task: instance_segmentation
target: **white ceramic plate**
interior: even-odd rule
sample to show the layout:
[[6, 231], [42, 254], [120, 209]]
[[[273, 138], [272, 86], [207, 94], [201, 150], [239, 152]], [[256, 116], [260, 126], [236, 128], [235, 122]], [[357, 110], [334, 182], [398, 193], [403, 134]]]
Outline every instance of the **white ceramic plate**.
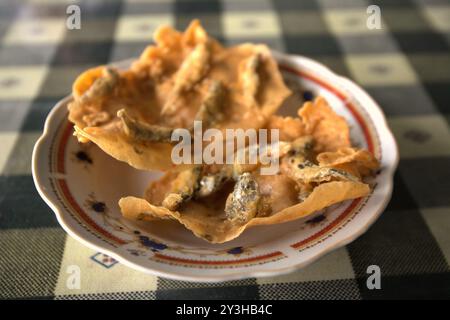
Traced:
[[[381, 162], [382, 168], [372, 182], [374, 186], [373, 192], [365, 198], [344, 202], [300, 220], [277, 225], [253, 227], [245, 231], [239, 238], [224, 244], [214, 245], [197, 238], [178, 223], [165, 221], [152, 223], [127, 221], [121, 217], [117, 202], [121, 196], [141, 196], [149, 181], [160, 176], [160, 172], [141, 172], [111, 158], [94, 145], [80, 145], [72, 135], [73, 129], [67, 119], [67, 103], [72, 98], [68, 97], [58, 103], [48, 116], [43, 134], [35, 145], [32, 165], [34, 181], [41, 196], [55, 213], [61, 226], [73, 237], [88, 246], [102, 252], [135, 269], [169, 278], [196, 281], [222, 281], [249, 277], [272, 276], [293, 271], [310, 263], [331, 250], [346, 245], [367, 230], [382, 212], [390, 199], [393, 185], [393, 176], [398, 160], [397, 146], [379, 106], [358, 86], [349, 80], [336, 75], [324, 66], [308, 58], [275, 53], [286, 82], [297, 94], [284, 105], [279, 113], [285, 115], [294, 115], [304, 96], [323, 95], [336, 111], [347, 119], [351, 127], [351, 136], [354, 144], [371, 150]], [[127, 62], [118, 64], [124, 66]]]

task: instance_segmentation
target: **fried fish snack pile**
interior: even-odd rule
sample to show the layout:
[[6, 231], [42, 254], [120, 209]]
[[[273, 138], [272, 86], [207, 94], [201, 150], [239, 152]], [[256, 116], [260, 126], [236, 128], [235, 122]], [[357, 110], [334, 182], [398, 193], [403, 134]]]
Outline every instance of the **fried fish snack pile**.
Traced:
[[178, 221], [197, 236], [212, 243], [222, 243], [237, 238], [247, 227], [282, 223], [301, 218], [334, 204], [347, 200], [366, 196], [370, 191], [369, 185], [364, 182], [363, 178], [371, 175], [380, 167], [377, 159], [368, 151], [351, 147], [348, 125], [345, 120], [334, 112], [323, 98], [318, 97], [314, 102], [307, 102], [299, 109], [297, 118], [273, 116], [269, 119], [267, 127], [279, 129], [281, 139], [279, 157], [281, 170], [275, 175], [260, 175], [259, 165], [253, 166], [242, 166], [238, 164], [199, 166], [179, 172], [169, 171], [159, 180], [151, 183], [146, 192], [144, 198], [126, 197], [120, 199], [119, 203], [123, 216], [129, 219], [151, 221], [157, 219], [174, 219]]
[[73, 101], [69, 106], [69, 120], [74, 123], [75, 133], [80, 142], [92, 141], [108, 154], [138, 169], [151, 170], [165, 170], [173, 168], [171, 157], [172, 146], [171, 135], [178, 128], [192, 129], [195, 120], [202, 121], [203, 130], [212, 127], [219, 129], [250, 128], [258, 129], [264, 126], [272, 115], [290, 93], [283, 81], [275, 61], [266, 45], [246, 44], [225, 48], [208, 36], [198, 21], [194, 20], [183, 34], [167, 26], [160, 27], [154, 34], [155, 45], [149, 45], [128, 70], [119, 70], [112, 67], [102, 66], [87, 70], [76, 79], [73, 86]]

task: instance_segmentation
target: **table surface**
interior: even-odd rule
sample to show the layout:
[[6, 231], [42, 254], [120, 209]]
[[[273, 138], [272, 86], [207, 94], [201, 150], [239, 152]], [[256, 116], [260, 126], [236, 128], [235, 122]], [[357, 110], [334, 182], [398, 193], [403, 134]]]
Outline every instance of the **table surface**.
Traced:
[[[381, 7], [382, 29], [371, 30], [366, 27], [368, 2], [360, 0], [253, 1], [225, 0], [169, 1], [78, 1], [81, 11], [81, 30], [68, 30], [65, 25], [67, 4], [61, 1], [8, 1], [0, 1], [0, 298], [37, 298], [62, 299], [85, 298], [201, 298], [300, 299], [441, 298], [450, 298], [450, 131], [450, 5], [449, 1], [369, 1]], [[135, 56], [149, 43], [153, 29], [162, 23], [169, 23], [182, 30], [194, 18], [199, 18], [211, 35], [228, 45], [245, 41], [263, 42], [278, 50], [312, 57], [363, 86], [382, 107], [399, 144], [401, 158], [391, 202], [382, 216], [364, 235], [346, 247], [337, 250], [304, 269], [285, 276], [208, 284], [168, 280], [140, 273], [84, 246], [69, 237], [58, 224], [54, 215], [35, 191], [30, 168], [32, 147], [41, 133], [46, 115], [59, 99], [69, 93], [73, 79], [88, 67]], [[381, 290], [369, 290], [366, 285], [368, 265], [378, 265], [381, 270]], [[67, 285], [71, 264], [81, 267], [81, 285], [80, 290], [68, 290]]]

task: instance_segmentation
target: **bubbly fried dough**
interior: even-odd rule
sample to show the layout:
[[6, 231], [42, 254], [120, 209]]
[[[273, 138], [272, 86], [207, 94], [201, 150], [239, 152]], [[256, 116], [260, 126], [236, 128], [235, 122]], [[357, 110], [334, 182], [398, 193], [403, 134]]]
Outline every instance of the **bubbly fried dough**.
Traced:
[[312, 135], [315, 140], [315, 152], [334, 151], [343, 147], [351, 147], [350, 134], [348, 125], [345, 119], [334, 112], [323, 97], [318, 97], [312, 102], [308, 101], [298, 110], [298, 114], [302, 121], [305, 129], [304, 134]]

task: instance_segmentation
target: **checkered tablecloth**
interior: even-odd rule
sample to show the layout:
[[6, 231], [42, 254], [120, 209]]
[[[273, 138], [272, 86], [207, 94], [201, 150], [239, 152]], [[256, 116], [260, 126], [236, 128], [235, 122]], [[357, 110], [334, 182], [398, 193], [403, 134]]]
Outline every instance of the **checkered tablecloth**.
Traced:
[[[450, 2], [446, 0], [399, 1], [329, 0], [196, 0], [115, 1], [90, 0], [65, 3], [52, 0], [15, 1], [0, 1], [0, 298], [40, 298], [61, 299], [84, 298], [184, 298], [317, 299], [424, 298], [450, 298], [450, 31]], [[209, 33], [228, 45], [245, 41], [263, 42], [278, 50], [312, 57], [363, 86], [382, 107], [399, 144], [401, 159], [396, 175], [393, 197], [385, 212], [369, 231], [347, 247], [334, 251], [306, 268], [285, 276], [210, 284], [173, 281], [140, 273], [84, 246], [68, 236], [58, 224], [54, 215], [38, 195], [31, 176], [31, 154], [34, 143], [41, 133], [46, 115], [59, 99], [69, 93], [74, 79], [80, 72], [92, 66], [135, 56], [147, 45], [155, 27], [165, 22], [183, 30], [192, 18], [200, 18]], [[67, 30], [66, 25], [66, 8], [72, 3], [81, 7], [81, 30]], [[366, 285], [368, 265], [378, 265], [381, 269], [381, 290], [369, 290]], [[381, 8], [382, 29], [367, 29], [367, 8], [372, 3]], [[67, 283], [69, 265], [79, 265], [81, 272], [81, 290], [68, 290]]]

